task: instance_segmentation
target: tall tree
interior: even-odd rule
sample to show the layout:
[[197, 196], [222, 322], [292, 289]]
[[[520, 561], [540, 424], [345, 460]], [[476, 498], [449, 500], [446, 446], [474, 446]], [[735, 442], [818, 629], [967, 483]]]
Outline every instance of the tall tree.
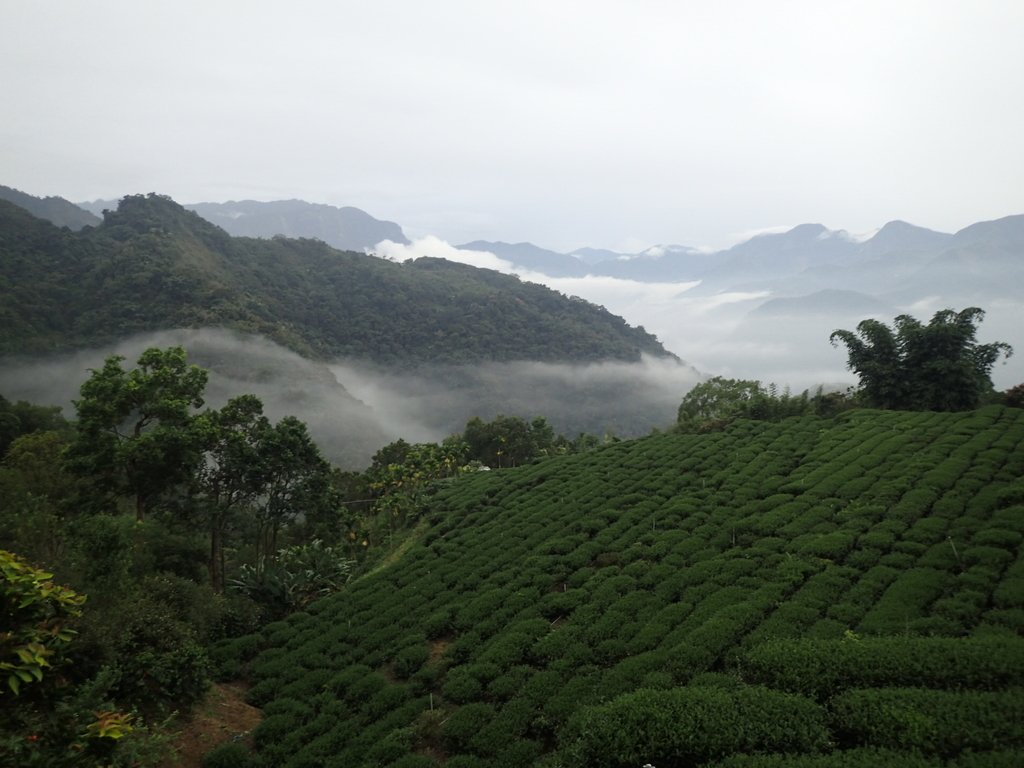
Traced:
[[330, 506], [336, 501], [330, 480], [331, 469], [309, 434], [306, 424], [293, 416], [286, 416], [266, 431], [263, 438], [260, 465], [265, 485], [261, 503], [257, 509], [257, 561], [261, 554], [270, 555], [278, 550], [278, 533], [284, 524], [293, 520], [301, 514], [315, 514], [324, 506]]
[[283, 526], [303, 513], [320, 511], [319, 506], [331, 504], [330, 466], [322, 457], [303, 422], [289, 415], [274, 425], [263, 415], [263, 404], [253, 394], [232, 398], [220, 411], [208, 410], [198, 419], [204, 447], [203, 459], [196, 471], [193, 486], [193, 501], [207, 525], [210, 538], [209, 569], [212, 587], [222, 592], [225, 585], [225, 547], [229, 536], [241, 529], [255, 529], [255, 558], [258, 571], [265, 557], [276, 551], [278, 535]]
[[536, 417], [530, 423], [518, 416], [497, 415], [491, 422], [485, 422], [479, 417], [473, 417], [467, 423], [462, 436], [467, 447], [468, 457], [493, 467], [511, 467], [523, 464], [537, 457], [550, 454], [556, 445], [554, 431], [543, 417]]
[[206, 411], [198, 421], [205, 451], [194, 477], [195, 500], [208, 529], [210, 540], [208, 569], [212, 586], [216, 591], [223, 591], [225, 584], [224, 547], [232, 517], [243, 507], [252, 503], [264, 490], [266, 479], [262, 463], [263, 444], [270, 425], [264, 416], [262, 403], [254, 395], [244, 395], [231, 399], [220, 411]]
[[684, 430], [697, 428], [701, 425], [712, 421], [736, 417], [757, 396], [765, 392], [759, 381], [730, 379], [716, 376], [693, 387], [683, 398], [678, 410], [677, 421], [679, 428]]
[[69, 469], [85, 478], [110, 500], [120, 497], [131, 498], [138, 521], [170, 489], [189, 480], [200, 459], [200, 435], [195, 428], [196, 410], [204, 404], [202, 395], [207, 379], [206, 371], [188, 363], [184, 348], [172, 347], [165, 350], [150, 348], [138, 359], [137, 368], [127, 372], [122, 366], [123, 356], [113, 356], [81, 386], [81, 399], [74, 402], [78, 413], [77, 431], [68, 451]]
[[848, 352], [848, 367], [860, 376], [860, 393], [870, 406], [889, 409], [950, 411], [967, 410], [978, 406], [984, 396], [992, 392], [991, 369], [1000, 356], [1010, 357], [1013, 348], [1002, 342], [980, 344], [976, 341], [977, 327], [984, 317], [984, 311], [972, 306], [959, 312], [949, 309], [938, 311], [927, 325], [908, 315], [897, 316], [893, 329], [877, 320], [867, 319], [858, 324], [856, 332], [836, 329], [829, 338], [834, 347], [843, 342]]

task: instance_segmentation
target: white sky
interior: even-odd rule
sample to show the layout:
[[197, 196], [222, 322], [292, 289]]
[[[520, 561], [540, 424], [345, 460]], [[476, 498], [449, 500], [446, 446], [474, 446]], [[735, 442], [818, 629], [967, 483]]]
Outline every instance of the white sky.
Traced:
[[293, 198], [357, 207], [402, 224], [410, 236], [433, 234], [455, 243], [478, 238], [521, 241], [565, 251], [585, 245], [633, 251], [657, 242], [723, 247], [752, 230], [811, 221], [862, 233], [895, 218], [946, 231], [1024, 210], [1024, 2], [988, 0], [721, 2], [529, 0], [279, 2], [196, 0], [0, 0], [0, 184], [80, 200], [157, 190], [183, 202]]

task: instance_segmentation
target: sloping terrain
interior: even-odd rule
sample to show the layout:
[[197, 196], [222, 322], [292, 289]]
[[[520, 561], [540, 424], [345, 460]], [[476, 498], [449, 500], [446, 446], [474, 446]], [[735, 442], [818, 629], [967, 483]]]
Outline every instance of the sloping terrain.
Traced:
[[61, 197], [53, 196], [42, 198], [33, 196], [15, 189], [0, 185], [0, 200], [5, 200], [25, 209], [37, 217], [47, 220], [59, 227], [67, 227], [72, 230], [79, 230], [86, 226], [95, 226], [102, 222], [100, 218]]
[[101, 225], [78, 234], [58, 228], [7, 202], [0, 204], [0, 354], [32, 354], [101, 345], [134, 334], [174, 328], [224, 327], [265, 336], [304, 355], [317, 358], [348, 356], [388, 364], [525, 360], [584, 362], [603, 360], [639, 361], [643, 352], [656, 357], [671, 357], [654, 337], [600, 307], [506, 275], [432, 258], [401, 265], [363, 254], [335, 250], [317, 240], [235, 238], [169, 199], [158, 195], [126, 197]]
[[197, 203], [184, 206], [235, 236], [254, 237], [271, 237], [276, 236], [316, 238], [337, 249], [361, 251], [374, 246], [385, 239], [400, 243], [409, 243], [399, 225], [393, 222], [379, 220], [355, 207], [337, 207], [298, 200], [287, 200], [268, 202], [246, 200], [221, 203]]
[[699, 435], [658, 435], [525, 467], [461, 477], [436, 496], [418, 540], [394, 563], [264, 632], [250, 700], [265, 711], [253, 738], [264, 766], [642, 766], [859, 766], [1020, 765], [1024, 756], [1024, 411], [990, 406], [977, 412], [953, 414], [852, 411], [830, 421], [807, 417], [774, 424], [741, 420], [722, 432]]

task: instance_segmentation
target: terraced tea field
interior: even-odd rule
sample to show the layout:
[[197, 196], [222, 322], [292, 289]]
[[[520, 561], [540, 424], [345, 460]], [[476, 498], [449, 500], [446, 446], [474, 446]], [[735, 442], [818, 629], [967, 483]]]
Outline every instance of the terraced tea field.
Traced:
[[961, 414], [853, 411], [831, 421], [805, 417], [776, 424], [741, 421], [720, 434], [655, 436], [611, 445], [595, 452], [461, 478], [439, 493], [419, 540], [395, 563], [263, 633], [250, 698], [265, 711], [254, 737], [263, 765], [292, 767], [565, 766], [938, 766], [1024, 766], [1024, 410], [993, 407]]

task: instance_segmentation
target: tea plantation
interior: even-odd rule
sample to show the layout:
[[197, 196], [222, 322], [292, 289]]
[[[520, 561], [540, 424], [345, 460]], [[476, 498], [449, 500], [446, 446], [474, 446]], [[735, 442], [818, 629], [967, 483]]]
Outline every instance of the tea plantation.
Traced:
[[740, 768], [900, 766], [1024, 766], [1024, 410], [992, 407], [964, 414], [849, 411], [831, 421], [806, 416], [776, 424], [740, 420], [719, 433], [658, 435], [523, 467], [461, 477], [438, 494], [402, 558], [302, 612], [220, 650], [254, 656], [251, 698], [265, 713], [254, 735], [259, 765], [295, 768], [532, 766], [665, 768], [706, 765]]

